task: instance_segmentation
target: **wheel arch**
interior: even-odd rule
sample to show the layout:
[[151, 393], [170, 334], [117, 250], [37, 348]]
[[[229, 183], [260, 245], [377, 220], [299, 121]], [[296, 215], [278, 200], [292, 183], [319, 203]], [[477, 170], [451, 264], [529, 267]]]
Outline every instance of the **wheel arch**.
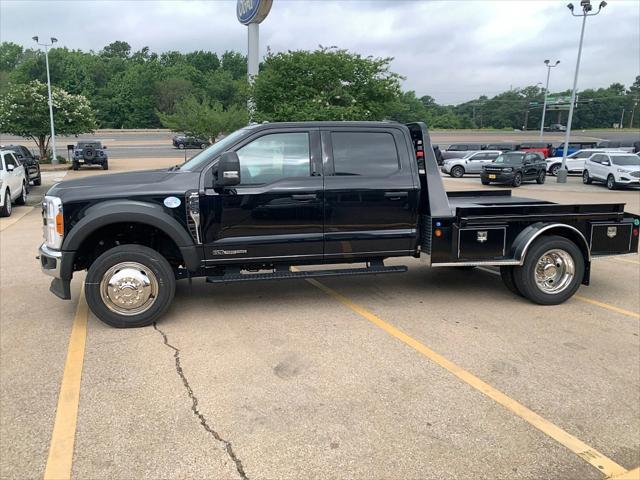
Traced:
[[582, 283], [587, 285], [589, 281], [590, 267], [591, 257], [589, 244], [583, 233], [575, 227], [567, 224], [559, 223], [547, 223], [539, 222], [525, 228], [516, 238], [512, 245], [512, 250], [514, 258], [522, 264], [530, 247], [535, 240], [543, 236], [554, 235], [560, 236], [568, 239], [577, 245], [582, 253], [585, 263], [585, 271]]
[[68, 252], [78, 252], [83, 248], [83, 244], [97, 232], [106, 227], [115, 227], [119, 225], [139, 225], [154, 229], [160, 232], [173, 242], [179, 251], [186, 268], [191, 271], [195, 271], [199, 268], [200, 262], [197, 248], [187, 230], [177, 220], [166, 214], [160, 206], [144, 202], [118, 200], [98, 204], [87, 209], [85, 216], [73, 226], [65, 238], [62, 249]]

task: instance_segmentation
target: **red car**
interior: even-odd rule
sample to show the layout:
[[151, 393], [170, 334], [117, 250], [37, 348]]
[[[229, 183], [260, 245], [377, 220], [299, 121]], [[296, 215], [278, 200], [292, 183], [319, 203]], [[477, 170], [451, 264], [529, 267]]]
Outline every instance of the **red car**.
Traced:
[[534, 152], [538, 152], [542, 154], [545, 159], [553, 155], [553, 148], [552, 144], [540, 142], [526, 142], [521, 144], [519, 150], [521, 151]]

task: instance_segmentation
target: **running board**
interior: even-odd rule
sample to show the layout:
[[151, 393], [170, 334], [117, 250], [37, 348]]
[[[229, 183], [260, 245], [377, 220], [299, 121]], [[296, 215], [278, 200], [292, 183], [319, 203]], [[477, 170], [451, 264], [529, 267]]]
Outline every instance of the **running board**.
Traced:
[[218, 276], [209, 276], [205, 278], [208, 283], [223, 283], [248, 281], [271, 280], [304, 279], [318, 277], [345, 276], [363, 275], [389, 273], [403, 273], [408, 270], [408, 266], [373, 266], [366, 268], [337, 269], [327, 270], [291, 271], [290, 270], [278, 271], [270, 273], [254, 274], [244, 274], [240, 273], [226, 274]]

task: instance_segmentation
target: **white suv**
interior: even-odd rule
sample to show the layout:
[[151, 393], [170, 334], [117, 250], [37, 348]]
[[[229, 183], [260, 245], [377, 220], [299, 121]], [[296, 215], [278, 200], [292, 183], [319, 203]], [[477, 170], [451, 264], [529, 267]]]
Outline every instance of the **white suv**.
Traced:
[[590, 184], [594, 181], [604, 182], [609, 189], [612, 190], [619, 186], [626, 185], [633, 185], [640, 186], [640, 156], [636, 154], [620, 152], [616, 153], [612, 152], [603, 152], [591, 156], [585, 163], [585, 168], [583, 172], [583, 183]]
[[470, 151], [460, 158], [453, 158], [444, 160], [441, 170], [444, 173], [446, 173], [455, 178], [460, 178], [467, 173], [473, 173], [477, 174], [482, 173], [482, 167], [486, 164], [492, 163], [502, 152], [498, 150], [483, 150], [481, 151]]
[[12, 207], [12, 202], [22, 205], [26, 204], [27, 194], [25, 172], [23, 167], [12, 151], [8, 150], [0, 150], [0, 216], [7, 217], [11, 215]]
[[[622, 150], [614, 149], [601, 148], [599, 149], [581, 149], [567, 156], [566, 165], [568, 173], [575, 173], [580, 174], [584, 171], [585, 165], [585, 161], [595, 153], [612, 152], [622, 152]], [[550, 157], [546, 159], [547, 165], [547, 172], [552, 175], [556, 176], [562, 165], [562, 156], [558, 157]]]

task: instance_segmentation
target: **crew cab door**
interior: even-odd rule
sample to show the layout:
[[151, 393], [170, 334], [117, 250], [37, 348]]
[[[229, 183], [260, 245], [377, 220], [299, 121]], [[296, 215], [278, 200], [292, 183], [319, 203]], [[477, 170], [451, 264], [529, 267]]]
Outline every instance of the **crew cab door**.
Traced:
[[325, 260], [329, 263], [332, 259], [362, 257], [404, 255], [409, 254], [415, 248], [417, 219], [418, 187], [414, 182], [415, 158], [400, 128], [359, 128], [346, 126], [332, 128], [322, 131], [323, 158], [325, 170]]
[[530, 153], [525, 155], [523, 162], [523, 179], [534, 179], [537, 177], [539, 168], [540, 168], [539, 158], [536, 154]]
[[265, 263], [311, 259], [321, 260], [323, 255], [323, 181], [319, 131], [315, 129], [292, 129], [285, 130], [271, 129], [259, 131], [234, 148], [240, 160], [240, 184], [230, 189], [218, 190], [205, 188], [205, 194], [202, 198], [203, 234], [206, 261], [209, 266], [230, 261]]

